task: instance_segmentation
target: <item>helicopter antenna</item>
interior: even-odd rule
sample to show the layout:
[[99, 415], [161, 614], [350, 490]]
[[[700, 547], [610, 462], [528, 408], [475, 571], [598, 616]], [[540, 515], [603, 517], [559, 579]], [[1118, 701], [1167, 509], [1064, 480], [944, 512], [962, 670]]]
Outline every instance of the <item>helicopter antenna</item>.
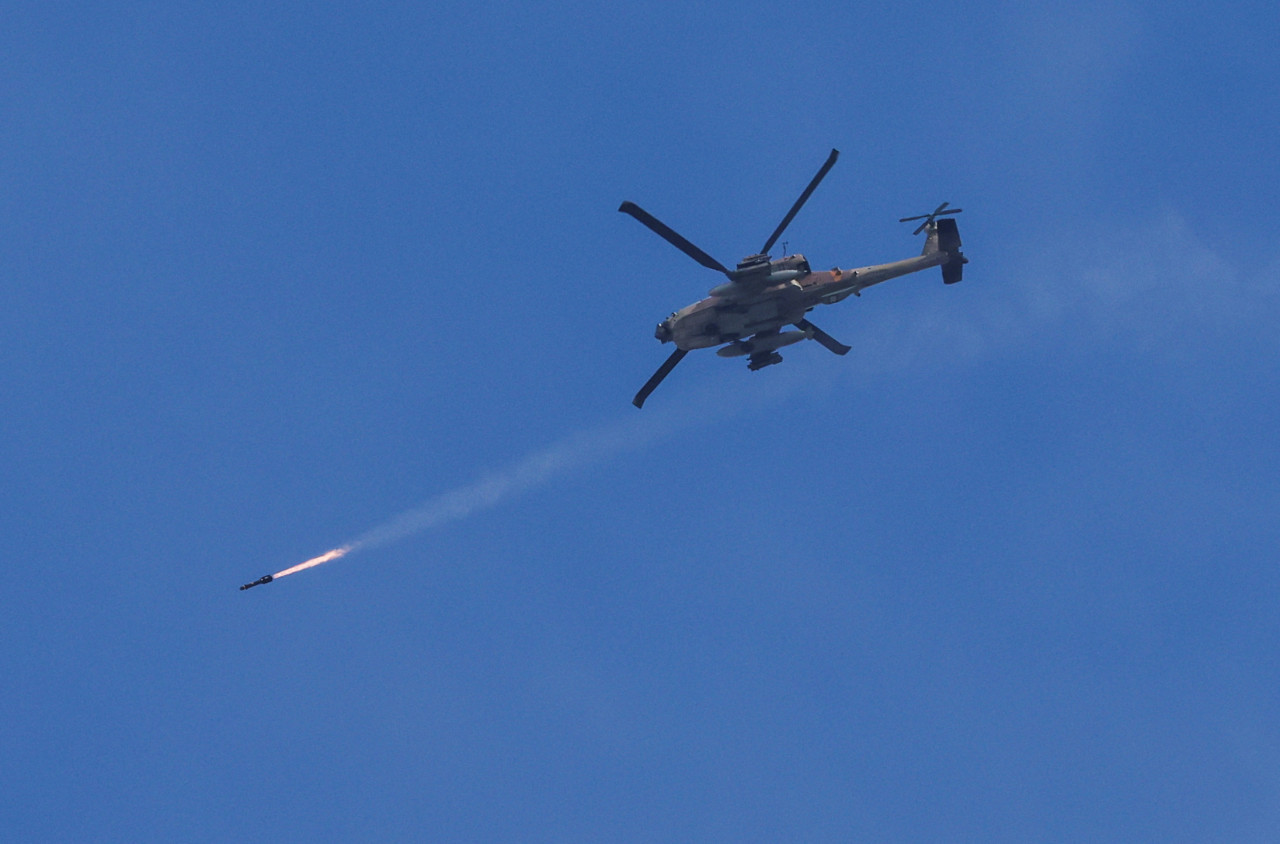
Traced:
[[899, 222], [907, 222], [924, 219], [925, 220], [912, 234], [917, 235], [928, 226], [933, 223], [936, 217], [961, 213], [963, 209], [958, 208], [946, 210], [949, 206], [949, 202], [942, 202], [934, 211], [929, 214], [900, 218]]

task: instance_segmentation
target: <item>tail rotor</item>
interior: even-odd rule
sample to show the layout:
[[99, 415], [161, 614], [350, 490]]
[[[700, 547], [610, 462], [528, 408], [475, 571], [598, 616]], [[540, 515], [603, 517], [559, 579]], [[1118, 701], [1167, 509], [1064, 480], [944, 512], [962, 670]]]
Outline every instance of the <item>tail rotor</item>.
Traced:
[[942, 202], [932, 213], [902, 218], [898, 222], [909, 222], [919, 220], [925, 220], [913, 231], [913, 235], [917, 235], [927, 227], [934, 222], [937, 217], [961, 213], [963, 209], [956, 208], [948, 210], [949, 202]]

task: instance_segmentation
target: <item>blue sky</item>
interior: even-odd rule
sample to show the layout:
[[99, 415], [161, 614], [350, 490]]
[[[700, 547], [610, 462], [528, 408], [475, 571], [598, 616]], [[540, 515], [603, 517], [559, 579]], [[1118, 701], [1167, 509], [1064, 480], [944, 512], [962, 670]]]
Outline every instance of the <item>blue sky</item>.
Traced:
[[[368, 4], [13, 4], [0, 14], [0, 225], [4, 611], [0, 618], [0, 833], [9, 841], [1271, 840], [1280, 821], [1277, 371], [1280, 263], [1272, 246], [1280, 85], [1275, 4], [700, 4]], [[632, 199], [726, 264], [757, 249], [833, 146], [843, 155], [783, 238], [822, 269], [910, 257], [921, 245], [897, 219], [952, 201], [972, 264], [953, 288], [927, 271], [810, 315], [855, 351], [840, 359], [811, 343], [785, 350], [786, 364], [756, 372], [706, 352], [690, 355], [640, 412], [629, 399], [670, 351], [652, 339], [653, 324], [719, 280], [616, 209]], [[249, 593], [236, 586], [383, 529], [407, 512], [416, 528]]]

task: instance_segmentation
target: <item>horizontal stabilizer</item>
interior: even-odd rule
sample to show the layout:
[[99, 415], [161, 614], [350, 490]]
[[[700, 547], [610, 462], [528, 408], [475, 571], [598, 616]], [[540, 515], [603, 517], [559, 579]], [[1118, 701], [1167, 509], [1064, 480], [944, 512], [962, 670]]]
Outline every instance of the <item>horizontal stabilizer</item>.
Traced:
[[956, 221], [952, 218], [943, 218], [936, 220], [938, 245], [939, 250], [950, 255], [950, 259], [942, 265], [942, 276], [945, 284], [954, 284], [960, 282], [963, 276], [963, 267], [969, 260], [960, 252], [962, 244]]

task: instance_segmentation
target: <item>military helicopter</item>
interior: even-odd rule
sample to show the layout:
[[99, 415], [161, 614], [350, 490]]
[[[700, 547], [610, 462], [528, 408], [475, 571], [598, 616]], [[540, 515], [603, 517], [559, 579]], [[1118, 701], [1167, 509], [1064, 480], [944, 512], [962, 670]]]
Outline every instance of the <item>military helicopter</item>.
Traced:
[[[833, 304], [883, 281], [940, 265], [945, 284], [960, 282], [967, 259], [960, 251], [961, 242], [955, 220], [948, 216], [962, 212], [945, 202], [928, 214], [902, 218], [900, 222], [923, 221], [912, 234], [928, 231], [924, 248], [918, 257], [855, 269], [813, 272], [803, 254], [795, 254], [774, 260], [767, 254], [839, 157], [835, 148], [759, 252], [746, 257], [732, 271], [634, 203], [622, 202], [619, 211], [630, 215], [703, 266], [723, 273], [729, 280], [711, 289], [708, 297], [675, 312], [657, 325], [655, 336], [661, 343], [674, 342], [676, 349], [632, 399], [638, 409], [689, 351], [724, 344], [716, 353], [723, 357], [748, 356], [748, 368], [753, 371], [782, 362], [778, 349], [810, 338], [839, 356], [851, 350], [806, 319], [805, 314], [820, 304]], [[793, 325], [797, 331], [782, 330]]]

